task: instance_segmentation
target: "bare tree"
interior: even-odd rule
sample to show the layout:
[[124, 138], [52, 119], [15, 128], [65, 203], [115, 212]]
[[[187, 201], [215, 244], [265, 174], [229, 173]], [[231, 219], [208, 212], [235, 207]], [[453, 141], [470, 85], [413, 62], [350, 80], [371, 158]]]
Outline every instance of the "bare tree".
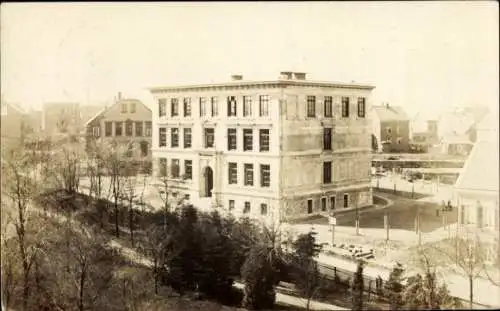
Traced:
[[115, 233], [116, 237], [119, 237], [120, 230], [119, 225], [119, 220], [120, 202], [123, 197], [124, 185], [125, 187], [124, 178], [124, 174], [127, 172], [124, 168], [123, 161], [124, 155], [126, 151], [120, 146], [115, 144], [110, 146], [110, 150], [105, 159], [107, 166], [108, 172], [110, 176], [110, 180], [111, 196], [113, 200], [114, 217], [115, 227]]
[[438, 246], [427, 245], [424, 251], [430, 256], [434, 255], [434, 258], [440, 258], [443, 260], [441, 264], [461, 274], [466, 276], [469, 282], [469, 307], [473, 308], [473, 302], [474, 294], [473, 290], [474, 280], [484, 272], [484, 263], [487, 259], [487, 245], [481, 241], [477, 233], [468, 228], [461, 228], [463, 229], [454, 236], [442, 241]]
[[69, 194], [73, 194], [79, 191], [79, 185], [81, 177], [81, 162], [84, 158], [83, 150], [76, 144], [69, 144], [58, 150], [58, 159], [54, 168], [55, 170], [55, 176], [59, 187], [65, 190]]
[[163, 202], [164, 218], [164, 225], [165, 231], [167, 226], [167, 214], [170, 210], [169, 193], [169, 179], [171, 175], [171, 172], [168, 167], [166, 159], [161, 159], [159, 165], [159, 170], [158, 174], [159, 174], [160, 185], [158, 189], [161, 198]]
[[[127, 203], [128, 215], [128, 222], [132, 247], [134, 246], [134, 231], [135, 221], [134, 210], [134, 206], [137, 201], [139, 195], [138, 194], [136, 188], [138, 185], [138, 179], [137, 175], [127, 175], [124, 181], [124, 198]], [[145, 188], [146, 184], [144, 182], [141, 196], [143, 199], [143, 195]]]
[[29, 282], [33, 264], [38, 250], [38, 246], [35, 239], [34, 241], [30, 235], [30, 229], [29, 224], [31, 220], [31, 212], [30, 207], [34, 201], [43, 190], [43, 181], [44, 177], [41, 173], [42, 169], [32, 153], [28, 152], [23, 149], [11, 151], [3, 160], [2, 167], [2, 203], [12, 206], [13, 210], [12, 215], [16, 216], [11, 218], [14, 235], [16, 238], [19, 261], [22, 267], [22, 310], [28, 310], [28, 301], [31, 289]]

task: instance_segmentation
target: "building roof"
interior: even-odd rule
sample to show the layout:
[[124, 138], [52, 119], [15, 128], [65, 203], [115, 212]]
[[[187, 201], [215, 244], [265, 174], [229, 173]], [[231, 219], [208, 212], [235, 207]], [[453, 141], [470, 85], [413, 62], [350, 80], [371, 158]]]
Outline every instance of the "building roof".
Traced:
[[255, 87], [263, 87], [276, 85], [285, 87], [283, 86], [324, 87], [344, 88], [357, 89], [364, 89], [371, 90], [375, 88], [374, 86], [364, 84], [348, 83], [317, 81], [290, 79], [279, 79], [277, 80], [257, 81], [239, 80], [222, 83], [197, 84], [193, 85], [164, 86], [152, 87], [148, 89], [153, 93], [164, 92], [191, 91], [201, 91], [213, 88], [232, 88]]
[[458, 190], [467, 190], [488, 191], [499, 192], [499, 155], [498, 142], [478, 141], [475, 144], [468, 158], [465, 163], [463, 170], [456, 182], [455, 187]]
[[409, 121], [409, 118], [402, 106], [382, 105], [380, 106], [373, 106], [373, 109], [377, 115], [380, 121]]
[[85, 127], [87, 126], [97, 118], [99, 117], [112, 107], [113, 107], [116, 105], [127, 102], [135, 102], [140, 104], [147, 108], [147, 109], [151, 111], [151, 108], [146, 105], [139, 100], [137, 99], [120, 99], [122, 100], [118, 100], [110, 106], [109, 107], [105, 107], [99, 111], [92, 117], [86, 121], [84, 125]]

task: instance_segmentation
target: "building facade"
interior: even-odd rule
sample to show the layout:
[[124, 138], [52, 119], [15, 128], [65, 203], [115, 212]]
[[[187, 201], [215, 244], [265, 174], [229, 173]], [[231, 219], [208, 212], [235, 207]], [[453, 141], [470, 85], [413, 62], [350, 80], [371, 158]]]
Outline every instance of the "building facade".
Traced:
[[367, 114], [372, 86], [308, 81], [303, 73], [283, 72], [278, 80], [253, 82], [242, 80], [242, 76], [233, 76], [233, 81], [227, 83], [171, 87], [159, 87], [150, 89], [157, 102], [153, 115], [153, 146], [154, 170], [156, 175], [166, 175], [169, 182], [169, 189], [180, 194], [188, 195], [195, 201], [200, 198], [209, 197], [213, 206], [222, 208], [235, 214], [245, 214], [251, 217], [266, 217], [272, 215], [282, 218], [327, 212], [331, 209], [372, 205], [370, 181], [371, 152], [370, 121]]
[[399, 106], [394, 106], [387, 104], [379, 106], [373, 106], [372, 115], [372, 127], [373, 134], [376, 140], [376, 145], [378, 148], [378, 152], [390, 153], [391, 152], [408, 152], [410, 144], [410, 120], [403, 108]]
[[15, 104], [9, 103], [2, 101], [1, 106], [1, 121], [0, 125], [1, 129], [1, 140], [2, 146], [5, 146], [13, 144], [20, 143], [23, 137], [26, 132], [26, 114], [22, 108]]
[[73, 132], [78, 133], [81, 125], [82, 125], [80, 113], [79, 109], [80, 105], [79, 103], [65, 102], [50, 102], [43, 104], [42, 113], [42, 131], [49, 137], [60, 133]]
[[89, 153], [95, 148], [97, 143], [115, 143], [125, 146], [127, 151], [127, 156], [131, 159], [146, 163], [151, 162], [152, 113], [151, 109], [138, 100], [134, 99], [119, 99], [112, 105], [104, 109], [88, 120], [85, 125], [86, 137], [86, 148]]

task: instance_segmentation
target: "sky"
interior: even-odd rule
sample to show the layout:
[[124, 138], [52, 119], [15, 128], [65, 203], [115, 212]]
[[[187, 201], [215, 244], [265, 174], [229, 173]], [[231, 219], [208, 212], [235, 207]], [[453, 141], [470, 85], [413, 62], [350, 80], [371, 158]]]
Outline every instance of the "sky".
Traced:
[[308, 79], [374, 84], [372, 104], [388, 103], [403, 106], [410, 115], [420, 111], [430, 114], [445, 106], [483, 105], [499, 108], [499, 64], [498, 3], [494, 1], [428, 2], [259, 2], [112, 3], [1, 3], [1, 92], [5, 100], [15, 102], [26, 108], [39, 108], [42, 102], [65, 101], [92, 103], [112, 100], [120, 90], [125, 97], [139, 98], [148, 104], [154, 103], [148, 87], [165, 85], [222, 82], [228, 81], [231, 74], [242, 74], [246, 80], [276, 79], [281, 70], [308, 72]]

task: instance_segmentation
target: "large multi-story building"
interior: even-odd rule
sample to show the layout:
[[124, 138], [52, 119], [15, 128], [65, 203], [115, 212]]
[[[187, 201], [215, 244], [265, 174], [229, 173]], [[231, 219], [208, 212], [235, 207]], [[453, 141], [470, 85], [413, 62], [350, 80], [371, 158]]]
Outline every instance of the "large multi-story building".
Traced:
[[367, 85], [308, 81], [304, 73], [282, 72], [278, 80], [266, 81], [244, 81], [240, 75], [233, 75], [231, 82], [215, 84], [156, 87], [150, 89], [158, 104], [153, 111], [153, 166], [157, 175], [167, 175], [170, 190], [190, 196], [192, 201], [209, 196], [213, 206], [223, 208], [234, 213], [257, 217], [261, 215], [298, 216], [327, 212], [331, 209], [363, 206], [372, 204], [372, 195], [370, 186], [371, 146], [370, 134], [371, 125], [367, 115], [372, 87]]
[[49, 102], [43, 104], [42, 113], [42, 130], [49, 137], [60, 133], [73, 132], [78, 133], [81, 125], [81, 118], [79, 109], [80, 105], [79, 103], [65, 102]]

